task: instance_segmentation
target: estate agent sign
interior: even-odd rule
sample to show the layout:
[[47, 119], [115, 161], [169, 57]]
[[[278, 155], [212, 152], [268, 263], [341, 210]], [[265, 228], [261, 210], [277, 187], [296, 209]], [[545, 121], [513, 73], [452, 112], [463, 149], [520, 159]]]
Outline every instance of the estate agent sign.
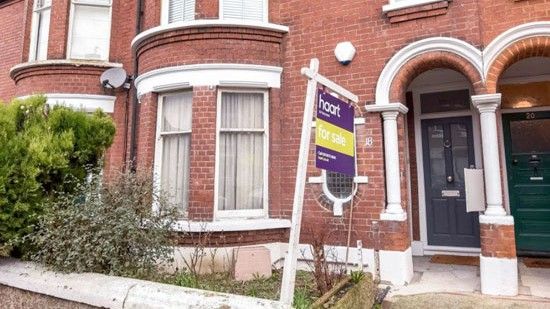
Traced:
[[354, 136], [354, 109], [351, 105], [320, 89], [317, 94], [318, 101], [316, 107], [316, 135], [315, 139], [316, 145], [316, 167], [330, 171], [342, 173], [351, 176], [355, 176], [355, 161], [354, 157], [355, 153]]

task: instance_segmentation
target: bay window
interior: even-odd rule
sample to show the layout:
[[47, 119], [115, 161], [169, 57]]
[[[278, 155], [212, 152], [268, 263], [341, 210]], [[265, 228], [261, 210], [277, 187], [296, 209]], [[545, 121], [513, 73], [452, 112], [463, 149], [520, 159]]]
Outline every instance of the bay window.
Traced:
[[162, 0], [162, 23], [166, 24], [178, 22], [194, 20], [195, 18], [195, 0]]
[[33, 14], [31, 30], [31, 40], [29, 52], [29, 61], [40, 60], [46, 60], [47, 58], [48, 40], [50, 23], [51, 9], [51, 0], [35, 0], [33, 8]]
[[247, 21], [251, 21], [268, 22], [268, 0], [220, 0], [220, 19], [227, 19]]
[[73, 59], [101, 60], [108, 61], [111, 29], [111, 0], [72, 0], [68, 48], [68, 58]]
[[215, 214], [219, 217], [258, 217], [267, 215], [267, 183], [268, 161], [268, 101], [267, 92], [249, 91], [229, 91], [225, 90], [219, 92], [218, 99], [217, 144], [217, 162], [216, 207]]
[[157, 129], [156, 158], [155, 156], [155, 172], [161, 192], [166, 198], [170, 204], [176, 206], [184, 215], [187, 211], [189, 196], [190, 164], [191, 129], [192, 119], [192, 92], [186, 92], [164, 95], [159, 98]]

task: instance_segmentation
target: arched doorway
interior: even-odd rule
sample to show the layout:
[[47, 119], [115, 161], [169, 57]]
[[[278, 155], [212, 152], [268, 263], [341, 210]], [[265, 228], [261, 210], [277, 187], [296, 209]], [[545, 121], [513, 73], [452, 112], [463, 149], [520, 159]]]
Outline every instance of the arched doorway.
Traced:
[[[517, 253], [521, 256], [530, 255], [550, 255], [550, 92], [550, 46], [529, 44], [529, 48], [519, 53], [515, 47], [513, 61], [505, 64], [496, 78], [495, 91], [502, 94], [501, 110], [502, 118], [500, 133], [502, 143], [501, 148], [506, 204], [514, 218], [515, 236]], [[550, 42], [550, 38], [538, 38], [527, 39], [534, 42]], [[510, 53], [508, 48], [502, 53]]]

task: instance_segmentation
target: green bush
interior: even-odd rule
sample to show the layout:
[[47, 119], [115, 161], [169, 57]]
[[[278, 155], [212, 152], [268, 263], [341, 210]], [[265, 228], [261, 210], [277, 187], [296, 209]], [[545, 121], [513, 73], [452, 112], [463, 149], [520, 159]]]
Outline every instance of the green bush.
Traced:
[[32, 231], [33, 227], [42, 211], [44, 203], [54, 197], [56, 192], [71, 192], [74, 188], [75, 180], [83, 180], [86, 175], [86, 167], [98, 167], [104, 152], [112, 143], [115, 131], [114, 123], [109, 116], [99, 111], [91, 115], [60, 106], [49, 109], [44, 96], [37, 96], [22, 100], [15, 100], [10, 104], [0, 104], [0, 255], [10, 253], [14, 245], [18, 246], [20, 239]]
[[[31, 259], [45, 264], [56, 270], [66, 272], [92, 272], [142, 278], [150, 278], [157, 272], [157, 265], [171, 261], [173, 254], [170, 228], [178, 216], [177, 211], [158, 197], [153, 186], [152, 173], [141, 173], [124, 173], [105, 183], [101, 183], [101, 176], [95, 176], [88, 182], [78, 185], [75, 194], [69, 194], [59, 197], [48, 209], [41, 218], [37, 231], [29, 236], [30, 242], [36, 250]], [[156, 206], [154, 211], [152, 205]]]

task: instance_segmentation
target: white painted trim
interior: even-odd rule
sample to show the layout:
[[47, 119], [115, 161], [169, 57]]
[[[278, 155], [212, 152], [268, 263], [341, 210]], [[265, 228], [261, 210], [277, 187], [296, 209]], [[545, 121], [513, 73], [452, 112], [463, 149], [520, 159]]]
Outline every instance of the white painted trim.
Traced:
[[484, 50], [483, 53], [483, 62], [485, 65], [483, 75], [487, 80], [489, 70], [497, 57], [510, 45], [520, 40], [537, 36], [550, 36], [550, 21], [540, 21], [538, 22], [527, 23], [512, 28], [502, 33], [490, 42]]
[[121, 68], [124, 66], [120, 63], [116, 63], [103, 61], [91, 60], [84, 60], [62, 59], [56, 59], [54, 60], [44, 60], [21, 63], [16, 65], [11, 68], [9, 74], [12, 76], [17, 72], [25, 69], [37, 67], [50, 66], [57, 66], [62, 65], [79, 67], [80, 66], [90, 66], [102, 68], [112, 68], [117, 67]]
[[[230, 20], [238, 22], [242, 21], [238, 19], [234, 19], [226, 18], [224, 17], [224, 13], [223, 8], [224, 4], [224, 0], [219, 0], [219, 15], [218, 15], [221, 20]], [[263, 14], [262, 18], [263, 18], [262, 22], [268, 22], [269, 2], [268, 0], [261, 0], [263, 3]]]
[[481, 51], [475, 47], [468, 43], [458, 39], [445, 37], [433, 37], [414, 42], [406, 46], [397, 52], [388, 62], [381, 73], [376, 86], [376, 105], [390, 104], [390, 100], [389, 95], [392, 82], [399, 71], [408, 61], [415, 57], [428, 52], [437, 51], [446, 51], [457, 55], [472, 64], [483, 78], [483, 64]]
[[407, 217], [407, 213], [406, 212], [398, 213], [390, 213], [384, 212], [380, 214], [380, 220], [385, 221], [406, 221]]
[[[270, 99], [268, 90], [241, 89], [231, 88], [223, 88], [217, 90], [216, 121], [215, 163], [214, 192], [214, 219], [233, 218], [268, 218], [269, 214], [269, 151], [270, 141], [269, 136], [270, 122], [269, 105]], [[222, 94], [223, 92], [244, 93], [263, 93], [264, 105], [264, 166], [263, 164], [264, 171], [263, 175], [264, 187], [263, 209], [233, 210], [218, 210], [219, 181], [220, 157], [220, 146], [221, 114]]]
[[172, 231], [183, 232], [223, 232], [246, 231], [268, 230], [273, 229], [277, 229], [290, 228], [291, 224], [290, 220], [286, 219], [278, 219], [271, 218], [267, 219], [242, 219], [230, 220], [208, 221], [201, 222], [197, 221], [179, 221], [173, 226]]
[[393, 251], [379, 250], [379, 258], [380, 280], [382, 281], [389, 282], [395, 286], [401, 286], [405, 285], [411, 281], [413, 276], [413, 270], [412, 251], [410, 247], [403, 251]]
[[445, 0], [411, 0], [405, 1], [401, 0], [401, 1], [390, 0], [389, 2], [390, 3], [383, 6], [382, 10], [385, 14], [391, 11], [403, 9], [416, 6], [419, 6], [432, 3], [447, 1]]
[[480, 268], [481, 290], [482, 294], [498, 296], [516, 296], [518, 293], [518, 271], [517, 258], [508, 259], [508, 258], [485, 257], [480, 254]]
[[525, 76], [514, 77], [504, 78], [500, 78], [498, 82], [500, 86], [501, 85], [518, 84], [523, 84], [539, 82], [546, 82], [550, 80], [550, 74], [543, 74], [545, 75]]
[[412, 241], [411, 245], [412, 255], [415, 256], [424, 256], [424, 244], [420, 241]]
[[[60, 105], [65, 106], [70, 108], [87, 112], [93, 112], [99, 109], [106, 113], [114, 113], [114, 105], [116, 100], [116, 96], [81, 94], [49, 93], [51, 94], [44, 94], [47, 99], [46, 103], [51, 106]], [[25, 96], [18, 97], [18, 99], [26, 99], [32, 95], [27, 95]]]
[[[70, 8], [67, 40], [66, 55], [67, 59], [84, 60], [107, 61], [110, 59], [110, 55], [112, 23], [112, 0], [109, 1], [109, 4], [95, 3], [86, 1], [72, 0], [70, 2]], [[80, 5], [100, 7], [109, 7], [109, 29], [110, 29], [108, 42], [107, 47], [107, 53], [104, 59], [75, 58], [71, 57], [72, 35], [73, 28], [74, 16], [75, 5]]]
[[157, 69], [143, 74], [137, 77], [134, 83], [137, 89], [138, 96], [151, 92], [176, 90], [180, 87], [184, 88], [198, 86], [224, 86], [228, 87], [238, 85], [239, 87], [256, 88], [280, 88], [282, 69], [281, 67], [259, 65], [243, 64], [217, 63], [211, 64], [201, 64], [187, 65]]
[[263, 30], [267, 30], [280, 33], [287, 33], [290, 29], [286, 26], [265, 22], [232, 20], [212, 19], [204, 19], [202, 20], [197, 20], [178, 22], [163, 25], [152, 28], [142, 32], [135, 37], [134, 38], [131, 43], [132, 49], [134, 49], [143, 41], [151, 37], [168, 32], [184, 29], [195, 28], [220, 27], [247, 28]]
[[400, 103], [390, 103], [386, 104], [374, 104], [366, 105], [365, 108], [367, 112], [397, 112], [402, 114], [406, 114], [408, 111], [408, 109], [404, 104]]
[[481, 215], [480, 213], [479, 220], [480, 224], [484, 224], [505, 225], [514, 225], [514, 217], [510, 215], [501, 216], [487, 215]]
[[507, 108], [509, 109], [502, 109], [499, 111], [503, 114], [520, 113], [535, 112], [539, 112], [550, 111], [550, 106], [538, 106], [540, 107], [522, 108], [513, 109]]
[[481, 248], [462, 247], [440, 246], [432, 246], [428, 245], [423, 247], [424, 255], [426, 256], [440, 254], [460, 255], [463, 256], [478, 256], [481, 251]]
[[482, 168], [482, 162], [481, 134], [479, 124], [479, 115], [470, 104], [470, 109], [466, 111], [460, 111], [439, 113], [421, 114], [421, 108], [420, 95], [426, 93], [449, 91], [467, 89], [473, 94], [473, 90], [468, 80], [462, 83], [456, 83], [441, 85], [424, 86], [412, 89], [413, 93], [415, 140], [417, 171], [419, 218], [420, 240], [424, 248], [424, 254], [432, 254], [450, 252], [457, 252], [461, 253], [474, 252], [478, 253], [480, 248], [471, 248], [478, 251], [473, 251], [462, 247], [440, 246], [431, 246], [428, 244], [427, 227], [426, 202], [425, 183], [421, 121], [427, 119], [472, 116], [472, 124], [475, 161], [476, 167]]

